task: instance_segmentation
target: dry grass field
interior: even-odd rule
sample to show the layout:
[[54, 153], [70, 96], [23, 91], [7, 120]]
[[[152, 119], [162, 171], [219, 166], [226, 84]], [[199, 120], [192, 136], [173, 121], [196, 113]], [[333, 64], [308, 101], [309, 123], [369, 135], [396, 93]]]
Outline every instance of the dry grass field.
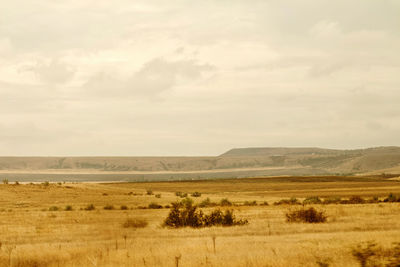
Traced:
[[[99, 183], [4, 184], [0, 185], [0, 266], [359, 266], [352, 254], [352, 248], [364, 241], [374, 241], [384, 248], [400, 240], [400, 203], [331, 204], [327, 205], [319, 204], [309, 205], [326, 212], [328, 220], [325, 224], [286, 223], [285, 213], [296, 206], [272, 204], [280, 199], [295, 197], [301, 201], [310, 196], [346, 198], [355, 195], [370, 198], [374, 196], [383, 199], [391, 192], [400, 195], [400, 185], [398, 181], [377, 177], [373, 178], [359, 177], [277, 177], [244, 179], [174, 182], [134, 183]], [[169, 212], [169, 208], [155, 209], [143, 208], [154, 202], [163, 206], [182, 199], [175, 195], [177, 191], [186, 193], [201, 192], [201, 197], [191, 197], [197, 204], [207, 198], [216, 203], [227, 197], [234, 205], [230, 207], [215, 207], [222, 209], [233, 209], [237, 218], [248, 219], [249, 223], [245, 226], [171, 229], [161, 226]], [[139, 219], [149, 222], [145, 228], [122, 226], [129, 219]], [[245, 201], [256, 201], [256, 206], [244, 206]], [[91, 203], [95, 207], [91, 210], [86, 210]], [[203, 208], [207, 212], [216, 208]], [[259, 205], [266, 202], [270, 205]]]

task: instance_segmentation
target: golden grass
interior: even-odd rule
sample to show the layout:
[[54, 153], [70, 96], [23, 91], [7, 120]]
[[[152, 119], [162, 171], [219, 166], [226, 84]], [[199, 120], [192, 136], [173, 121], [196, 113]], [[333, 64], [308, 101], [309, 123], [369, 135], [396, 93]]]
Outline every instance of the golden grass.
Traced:
[[[297, 183], [280, 181], [270, 182], [264, 180], [242, 180], [233, 183], [228, 181], [204, 182], [103, 184], [72, 184], [43, 186], [39, 185], [0, 185], [0, 266], [174, 266], [177, 257], [181, 266], [318, 266], [317, 262], [324, 262], [334, 266], [358, 266], [351, 253], [351, 248], [362, 241], [374, 240], [384, 246], [389, 246], [392, 242], [400, 240], [400, 203], [385, 203], [350, 205], [312, 205], [327, 212], [329, 222], [320, 224], [286, 223], [285, 216], [289, 206], [233, 206], [237, 218], [247, 218], [250, 222], [247, 226], [225, 227], [169, 229], [160, 227], [169, 209], [137, 209], [152, 202], [164, 205], [181, 198], [176, 197], [174, 192], [201, 192], [202, 196], [194, 199], [197, 203], [208, 197], [215, 202], [227, 197], [234, 203], [255, 200], [259, 203], [266, 201], [271, 202], [293, 196], [301, 197], [330, 195], [343, 196], [356, 194], [385, 196], [390, 192], [399, 192], [398, 182], [358, 181], [359, 187], [353, 186], [356, 181], [342, 182], [321, 182]], [[144, 228], [126, 228], [122, 226], [129, 218], [148, 221], [148, 226]], [[146, 189], [152, 189], [155, 194], [161, 193], [161, 198], [146, 194]], [[97, 208], [91, 211], [81, 210], [91, 203]], [[103, 210], [105, 205], [113, 205], [115, 210]], [[72, 205], [73, 211], [63, 211], [67, 205]], [[59, 211], [48, 211], [51, 206], [59, 207]], [[128, 210], [120, 210], [120, 205], [126, 205]], [[215, 252], [212, 244], [215, 236]]]

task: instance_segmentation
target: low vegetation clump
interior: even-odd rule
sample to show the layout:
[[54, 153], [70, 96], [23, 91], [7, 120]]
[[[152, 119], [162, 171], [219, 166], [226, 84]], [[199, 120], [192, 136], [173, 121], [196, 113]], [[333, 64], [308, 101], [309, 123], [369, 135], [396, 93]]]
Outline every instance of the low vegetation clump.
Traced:
[[293, 198], [287, 199], [282, 199], [279, 201], [278, 202], [274, 202], [274, 205], [299, 205], [301, 204], [297, 198], [291, 197]]
[[322, 223], [327, 221], [327, 216], [326, 216], [324, 211], [319, 211], [312, 207], [311, 207], [307, 209], [304, 208], [287, 212], [286, 215], [286, 221], [289, 222], [295, 222], [314, 223]]
[[88, 211], [95, 210], [95, 206], [92, 204], [87, 205], [84, 209], [84, 210]]
[[161, 194], [155, 194], [156, 199], [157, 198], [161, 198]]
[[197, 192], [192, 193], [191, 196], [194, 197], [201, 197], [202, 194], [201, 193], [196, 191]]
[[49, 209], [49, 211], [58, 211], [59, 209], [59, 207], [55, 206], [51, 206]]
[[154, 202], [153, 202], [149, 204], [148, 207], [150, 209], [159, 209], [163, 208], [163, 206], [158, 204]]
[[309, 197], [304, 199], [303, 202], [304, 205], [313, 204], [321, 204], [322, 202], [322, 200], [317, 196], [315, 197]]
[[72, 211], [73, 209], [71, 205], [67, 205], [64, 210], [67, 211]]
[[113, 210], [114, 208], [114, 206], [112, 205], [108, 205], [104, 206], [104, 209], [107, 210]]
[[257, 206], [258, 205], [256, 201], [255, 200], [253, 201], [245, 201], [243, 205], [246, 206]]
[[129, 208], [125, 205], [121, 205], [120, 208], [122, 210], [126, 210]]
[[232, 206], [232, 202], [227, 199], [228, 198], [223, 198], [222, 200], [221, 198], [219, 205], [222, 206]]
[[362, 204], [366, 203], [366, 200], [359, 196], [351, 196], [348, 201], [349, 204]]
[[153, 190], [149, 189], [147, 189], [146, 192], [147, 195], [153, 195]]
[[185, 198], [189, 195], [187, 193], [181, 192], [177, 191], [179, 192], [175, 192], [175, 195], [182, 198]]
[[323, 200], [323, 204], [337, 204], [341, 203], [342, 199], [339, 197], [328, 197], [330, 198], [326, 198]]
[[201, 210], [197, 210], [197, 206], [193, 205], [193, 201], [188, 198], [184, 201], [171, 203], [172, 205], [170, 212], [168, 216], [165, 220], [163, 225], [167, 227], [179, 228], [180, 227], [191, 227], [195, 228], [217, 226], [225, 226], [244, 225], [249, 222], [246, 220], [237, 220], [234, 215], [232, 210], [227, 210], [224, 212], [218, 209], [213, 211], [209, 214], [204, 214]]
[[357, 260], [361, 267], [374, 266], [395, 267], [400, 266], [400, 243], [392, 243], [392, 246], [389, 248], [383, 248], [372, 241], [368, 241], [360, 244], [353, 248], [352, 249], [352, 253], [353, 257]]
[[219, 205], [216, 203], [211, 201], [210, 198], [207, 198], [205, 199], [201, 202], [198, 204], [198, 207], [202, 208], [207, 207], [213, 207]]
[[382, 201], [385, 202], [400, 202], [400, 197], [396, 196], [392, 193], [391, 193]]
[[133, 218], [129, 218], [123, 223], [123, 227], [126, 228], [143, 228], [147, 226], [148, 224], [148, 222], [147, 221], [143, 219]]

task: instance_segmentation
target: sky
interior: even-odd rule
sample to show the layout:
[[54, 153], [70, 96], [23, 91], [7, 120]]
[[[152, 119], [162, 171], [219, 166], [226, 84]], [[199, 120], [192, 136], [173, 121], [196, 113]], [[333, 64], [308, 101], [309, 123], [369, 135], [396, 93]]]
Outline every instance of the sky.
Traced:
[[213, 0], [196, 1], [167, 0], [73, 0], [0, 0], [0, 155], [21, 156], [175, 156], [217, 155], [236, 147], [294, 147], [359, 148], [400, 144], [400, 1], [396, 0]]

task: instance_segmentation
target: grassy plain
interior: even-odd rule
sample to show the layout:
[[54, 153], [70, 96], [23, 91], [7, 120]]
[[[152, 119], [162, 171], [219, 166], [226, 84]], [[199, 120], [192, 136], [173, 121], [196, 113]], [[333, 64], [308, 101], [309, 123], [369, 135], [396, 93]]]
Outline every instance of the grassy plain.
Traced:
[[[400, 203], [390, 203], [311, 205], [326, 212], [329, 222], [320, 224], [289, 223], [285, 222], [285, 213], [294, 206], [272, 205], [277, 200], [294, 197], [301, 199], [312, 196], [329, 197], [335, 196], [346, 197], [357, 195], [364, 197], [386, 197], [390, 192], [400, 194], [400, 185], [399, 181], [378, 177], [275, 177], [222, 180], [139, 183], [88, 183], [42, 184], [0, 185], [0, 266], [176, 266], [177, 262], [182, 266], [357, 266], [357, 262], [351, 254], [351, 249], [362, 241], [373, 240], [385, 247], [400, 239]], [[160, 226], [168, 213], [169, 209], [142, 209], [153, 202], [164, 206], [181, 199], [174, 194], [178, 191], [192, 193], [197, 191], [202, 193], [201, 197], [193, 198], [197, 204], [208, 197], [215, 202], [227, 198], [236, 205], [232, 207], [237, 217], [249, 219], [249, 224], [244, 226], [226, 227], [168, 229]], [[128, 219], [145, 219], [149, 224], [144, 228], [124, 228], [123, 224]], [[260, 204], [266, 201], [271, 205], [243, 206], [244, 201], [255, 201]], [[84, 210], [90, 204], [94, 204], [95, 210]], [[114, 209], [104, 210], [105, 206], [113, 205]], [[71, 206], [73, 211], [65, 211], [66, 206]], [[123, 205], [127, 206], [128, 210], [120, 210]], [[151, 188], [153, 195], [146, 194]], [[204, 208], [205, 212], [215, 208]], [[159, 199], [154, 194], [162, 194]]]

